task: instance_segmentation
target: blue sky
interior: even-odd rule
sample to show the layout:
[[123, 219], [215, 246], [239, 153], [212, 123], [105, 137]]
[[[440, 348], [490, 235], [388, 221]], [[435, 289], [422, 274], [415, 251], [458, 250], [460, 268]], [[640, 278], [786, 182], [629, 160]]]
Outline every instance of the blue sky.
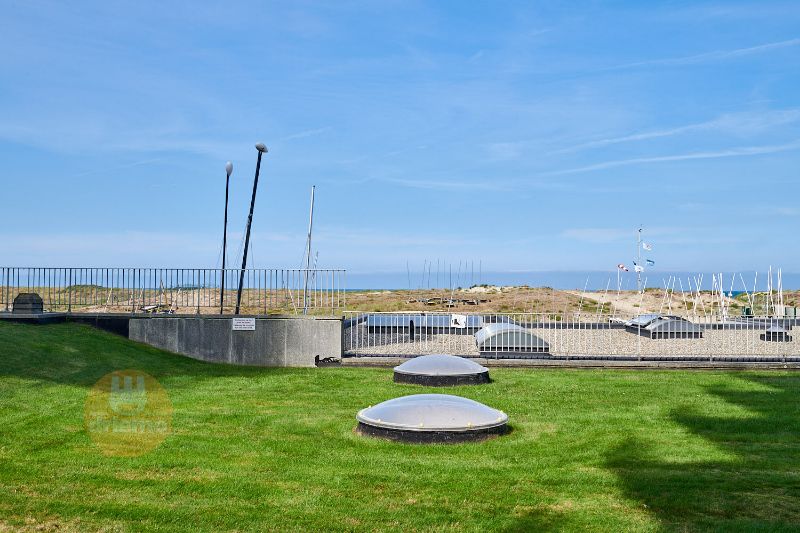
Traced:
[[252, 184], [257, 140], [267, 143], [253, 228], [253, 265], [299, 267], [303, 253], [310, 185], [317, 185], [315, 246], [321, 266], [357, 271], [405, 271], [406, 260], [420, 268], [426, 259], [482, 261], [486, 270], [605, 270], [633, 259], [636, 225], [643, 224], [659, 269], [693, 271], [764, 269], [769, 265], [800, 271], [797, 229], [800, 224], [800, 2], [747, 2], [358, 2], [56, 2], [2, 1], [0, 72], [0, 158], [3, 163], [0, 263], [11, 265], [172, 266], [213, 267], [219, 264], [226, 159], [234, 161], [230, 211], [230, 261], [236, 264]]

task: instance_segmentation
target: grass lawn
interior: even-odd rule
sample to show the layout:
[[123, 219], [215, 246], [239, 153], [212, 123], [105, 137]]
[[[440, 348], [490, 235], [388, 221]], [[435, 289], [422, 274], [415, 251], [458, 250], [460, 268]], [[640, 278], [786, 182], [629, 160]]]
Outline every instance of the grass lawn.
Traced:
[[[717, 372], [494, 369], [490, 385], [446, 389], [508, 412], [513, 432], [488, 442], [453, 445], [410, 445], [370, 439], [353, 434], [355, 413], [361, 408], [396, 396], [436, 390], [392, 383], [391, 370], [358, 368], [292, 369], [240, 368], [203, 363], [144, 346], [88, 327], [75, 325], [27, 326], [0, 322], [0, 530], [216, 531], [239, 530], [602, 530], [606, 531], [705, 530], [798, 530], [800, 526], [800, 374], [789, 372]], [[84, 406], [91, 385], [110, 371], [135, 368], [154, 376], [168, 392], [174, 411], [172, 434], [156, 449], [135, 459], [100, 455], [83, 426]]]

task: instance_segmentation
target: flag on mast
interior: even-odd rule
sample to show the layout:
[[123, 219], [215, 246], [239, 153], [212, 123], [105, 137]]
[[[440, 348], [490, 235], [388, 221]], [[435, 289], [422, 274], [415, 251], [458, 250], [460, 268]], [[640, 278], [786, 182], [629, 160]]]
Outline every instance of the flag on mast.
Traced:
[[646, 251], [652, 251], [652, 246], [650, 243], [644, 242], [642, 244], [642, 248]]
[[634, 268], [635, 272], [640, 273], [644, 271], [644, 267], [643, 267], [639, 265], [635, 265]]
[[621, 263], [617, 265], [617, 269], [627, 272], [630, 270], [623, 264]]
[[648, 259], [647, 258], [646, 263], [648, 266], [653, 266], [655, 265], [655, 261], [651, 260], [652, 259]]

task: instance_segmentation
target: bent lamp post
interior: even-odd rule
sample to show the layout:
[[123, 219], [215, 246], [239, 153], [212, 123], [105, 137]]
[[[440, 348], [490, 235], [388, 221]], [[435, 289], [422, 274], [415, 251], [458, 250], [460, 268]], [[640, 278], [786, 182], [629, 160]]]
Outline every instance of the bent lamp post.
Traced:
[[238, 315], [240, 311], [241, 301], [248, 251], [250, 237], [251, 227], [259, 177], [262, 155], [268, 151], [266, 146], [262, 143], [257, 143], [255, 146], [258, 152], [256, 169], [251, 200], [247, 222], [244, 248], [240, 276], [237, 293], [237, 298], [235, 310], [235, 314]]

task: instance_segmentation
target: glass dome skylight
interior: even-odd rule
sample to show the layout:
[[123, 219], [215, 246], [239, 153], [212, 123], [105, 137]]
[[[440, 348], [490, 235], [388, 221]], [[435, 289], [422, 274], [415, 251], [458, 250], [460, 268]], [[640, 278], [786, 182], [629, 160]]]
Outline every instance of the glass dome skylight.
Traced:
[[487, 383], [489, 379], [488, 369], [466, 358], [457, 356], [440, 354], [433, 354], [413, 358], [394, 368], [394, 381], [399, 382], [435, 386]]
[[419, 394], [396, 398], [362, 410], [356, 416], [359, 424], [358, 431], [364, 434], [398, 440], [416, 442], [460, 442], [470, 440], [479, 440], [492, 435], [505, 433], [508, 416], [502, 412], [470, 399], [452, 395], [436, 394]]

